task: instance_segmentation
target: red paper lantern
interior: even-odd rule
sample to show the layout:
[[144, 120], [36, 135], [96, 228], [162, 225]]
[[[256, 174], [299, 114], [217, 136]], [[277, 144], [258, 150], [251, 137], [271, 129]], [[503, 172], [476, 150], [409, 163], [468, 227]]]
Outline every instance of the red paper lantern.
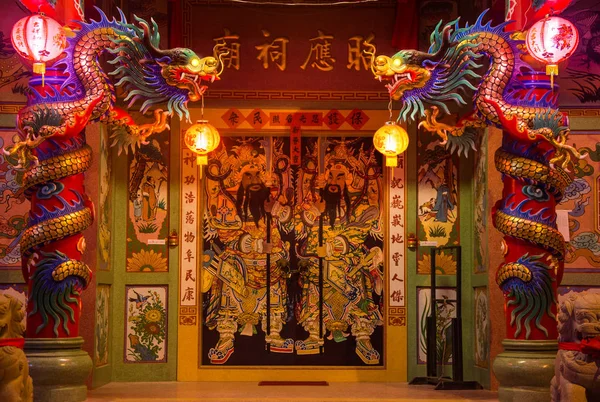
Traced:
[[558, 74], [558, 63], [567, 59], [575, 52], [579, 42], [579, 34], [575, 26], [569, 21], [560, 17], [548, 16], [534, 24], [527, 32], [526, 41], [527, 48], [531, 56], [547, 65], [546, 69], [546, 73], [550, 75], [553, 84], [553, 76]]
[[34, 14], [18, 21], [13, 28], [11, 38], [13, 46], [20, 56], [33, 62], [33, 73], [45, 75], [46, 63], [51, 61], [60, 56], [64, 49], [66, 44], [65, 36], [61, 25], [56, 21], [42, 14]]

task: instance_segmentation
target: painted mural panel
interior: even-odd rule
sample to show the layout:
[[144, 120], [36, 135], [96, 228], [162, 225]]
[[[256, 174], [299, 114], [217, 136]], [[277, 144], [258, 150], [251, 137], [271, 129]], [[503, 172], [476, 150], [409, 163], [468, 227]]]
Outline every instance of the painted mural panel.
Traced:
[[25, 92], [27, 85], [27, 80], [31, 73], [23, 66], [12, 45], [11, 40], [11, 33], [13, 25], [20, 19], [27, 15], [24, 11], [20, 9], [17, 1], [3, 2], [2, 12], [3, 17], [0, 21], [0, 102], [21, 103], [26, 103]]
[[588, 133], [572, 132], [570, 139], [578, 145], [580, 152], [589, 152], [589, 157], [579, 160], [574, 170], [574, 181], [565, 191], [565, 195], [558, 205], [556, 210], [567, 210], [569, 218], [569, 230], [570, 240], [566, 245], [565, 269], [571, 272], [583, 272], [600, 270], [600, 224], [598, 215], [600, 199], [598, 192], [600, 191], [600, 175], [598, 171], [598, 162], [600, 162], [600, 144], [597, 133]]
[[559, 101], [561, 106], [597, 107], [600, 100], [600, 3], [596, 0], [572, 0], [570, 5], [560, 16], [574, 23], [580, 33], [580, 42], [578, 48], [568, 62], [568, 67], [560, 71], [559, 82], [561, 88]]
[[98, 209], [98, 269], [106, 271], [110, 270], [110, 262], [111, 250], [110, 239], [112, 212], [112, 207], [111, 196], [112, 194], [110, 182], [111, 172], [111, 165], [109, 135], [106, 129], [103, 126], [100, 130], [100, 150], [99, 161], [100, 187]]
[[473, 189], [474, 195], [473, 199], [474, 205], [474, 227], [475, 231], [474, 236], [475, 260], [474, 269], [475, 273], [485, 273], [488, 269], [488, 256], [487, 229], [488, 225], [487, 202], [487, 195], [486, 197], [488, 183], [487, 176], [487, 133], [478, 136], [481, 144], [475, 147], [479, 150], [475, 153], [475, 171], [473, 185]]
[[100, 367], [108, 364], [109, 356], [109, 324], [110, 320], [109, 316], [110, 308], [110, 285], [97, 285], [96, 302], [96, 312], [95, 335], [95, 352], [94, 359], [96, 367]]
[[[203, 337], [203, 364], [255, 365], [259, 364], [362, 365], [383, 364], [383, 241], [382, 220], [383, 200], [381, 156], [374, 152], [371, 139], [366, 137], [339, 138], [295, 137], [223, 138], [221, 147], [214, 152], [206, 170], [204, 240], [205, 262], [202, 277], [204, 316]], [[320, 293], [323, 299], [322, 323], [318, 305]], [[319, 284], [319, 270], [322, 269], [322, 289]], [[266, 296], [270, 296], [270, 306], [267, 312]], [[265, 277], [270, 266], [270, 283]], [[265, 342], [270, 346], [270, 353], [265, 350]], [[321, 329], [326, 339], [318, 337]]]
[[[417, 236], [421, 246], [449, 246], [459, 244], [458, 167], [458, 159], [456, 155], [449, 152], [432, 133], [419, 132], [418, 149], [418, 170], [417, 175], [418, 187]], [[436, 258], [436, 272], [443, 275], [456, 274], [456, 260], [451, 251], [443, 250]], [[422, 274], [429, 274], [431, 269], [431, 264], [429, 252], [426, 248], [420, 247], [418, 251], [418, 258], [417, 273]]]
[[157, 135], [146, 145], [142, 145], [130, 159], [129, 174], [129, 183], [127, 257], [127, 272], [163, 272], [168, 271], [168, 255], [166, 241], [168, 235], [169, 225], [168, 212], [169, 180], [168, 163], [170, 142], [169, 137], [170, 133], [167, 131]]
[[8, 295], [18, 300], [22, 303], [22, 308], [23, 316], [22, 323], [26, 329], [26, 317], [27, 295], [27, 288], [26, 284], [0, 284], [0, 294]]
[[[20, 269], [21, 265], [20, 252], [18, 241], [18, 235], [25, 229], [29, 210], [29, 202], [26, 202], [25, 196], [19, 193], [23, 172], [14, 169], [12, 165], [8, 163], [7, 156], [0, 152], [0, 269]], [[3, 146], [13, 144], [12, 138], [18, 134], [13, 130], [0, 130], [0, 150]]]
[[[437, 287], [436, 292], [437, 305], [436, 310], [436, 360], [438, 365], [446, 366], [452, 363], [452, 358], [451, 319], [456, 317], [456, 290], [453, 288], [441, 288]], [[426, 287], [417, 288], [417, 327], [418, 349], [416, 358], [418, 364], [426, 364], [427, 360], [427, 344], [426, 319], [431, 313], [431, 289]]]
[[126, 315], [125, 348], [124, 359], [125, 363], [163, 363], [167, 361], [167, 286], [126, 286]]
[[489, 368], [490, 330], [489, 307], [487, 287], [476, 287], [474, 290], [474, 299], [475, 307], [474, 311], [475, 315], [475, 346], [474, 350], [475, 356], [475, 365], [482, 368]]

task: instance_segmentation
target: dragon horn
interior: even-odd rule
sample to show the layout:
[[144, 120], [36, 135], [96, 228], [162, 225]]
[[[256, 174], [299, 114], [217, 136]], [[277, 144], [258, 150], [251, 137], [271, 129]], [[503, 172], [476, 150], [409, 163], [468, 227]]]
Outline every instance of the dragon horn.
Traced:
[[410, 64], [414, 64], [421, 65], [426, 61], [434, 62], [435, 63], [440, 61], [444, 56], [447, 51], [451, 46], [450, 38], [452, 27], [450, 26], [445, 26], [442, 32], [442, 43], [438, 51], [434, 53], [428, 53], [416, 51], [412, 57]]
[[158, 59], [167, 56], [171, 56], [169, 52], [164, 50], [159, 49], [152, 44], [150, 39], [151, 35], [149, 25], [144, 21], [139, 21], [140, 25], [144, 31], [144, 35], [143, 42], [146, 47], [152, 56]]
[[442, 45], [441, 45], [439, 50], [431, 56], [431, 60], [435, 62], [440, 61], [451, 46], [450, 38], [451, 30], [451, 26], [447, 26], [443, 28], [442, 37]]

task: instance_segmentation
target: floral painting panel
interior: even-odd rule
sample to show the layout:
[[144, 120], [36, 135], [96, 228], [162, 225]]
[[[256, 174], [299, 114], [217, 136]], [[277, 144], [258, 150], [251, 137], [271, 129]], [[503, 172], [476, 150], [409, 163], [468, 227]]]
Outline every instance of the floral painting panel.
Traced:
[[129, 363], [163, 363], [167, 361], [167, 286], [126, 286], [126, 325], [124, 362]]
[[128, 209], [127, 272], [167, 272], [168, 268], [166, 239], [169, 227], [168, 211], [169, 183], [168, 161], [169, 149], [169, 132], [164, 132], [154, 137], [148, 144], [142, 146], [130, 159], [129, 174]]
[[[456, 290], [453, 288], [436, 288], [436, 297], [437, 301], [436, 308], [436, 358], [437, 364], [447, 366], [451, 364], [452, 356], [451, 319], [456, 317]], [[431, 313], [432, 300], [431, 299], [431, 288], [417, 288], [417, 337], [418, 341], [417, 364], [426, 364], [427, 360], [427, 318]]]
[[109, 358], [109, 334], [110, 290], [110, 285], [98, 285], [96, 296], [96, 314], [95, 337], [95, 354], [94, 359], [96, 367], [100, 367], [108, 364]]

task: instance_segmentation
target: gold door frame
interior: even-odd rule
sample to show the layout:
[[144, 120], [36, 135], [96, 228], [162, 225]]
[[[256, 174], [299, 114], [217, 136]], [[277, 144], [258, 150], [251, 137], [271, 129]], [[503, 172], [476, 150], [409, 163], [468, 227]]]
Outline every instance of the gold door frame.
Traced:
[[[384, 365], [371, 367], [365, 366], [220, 366], [201, 364], [201, 329], [202, 321], [200, 285], [201, 278], [199, 264], [196, 264], [196, 294], [194, 306], [179, 306], [178, 325], [177, 377], [179, 381], [312, 381], [367, 382], [407, 381], [407, 340], [406, 307], [390, 307], [390, 235], [390, 219], [385, 219], [384, 250], [385, 254], [384, 275], [385, 280], [384, 289], [386, 299], [384, 303], [384, 346], [383, 351]], [[369, 119], [360, 130], [343, 129], [327, 131], [322, 127], [302, 127], [303, 135], [310, 136], [369, 136], [388, 119], [389, 114], [388, 110], [363, 110]], [[245, 121], [235, 131], [235, 136], [272, 136], [285, 134], [289, 127], [264, 127], [259, 130], [244, 128]], [[230, 108], [204, 110], [205, 117], [225, 135], [233, 130], [227, 126], [223, 117]], [[384, 168], [384, 217], [389, 218], [390, 214], [389, 191], [392, 171], [388, 168]], [[173, 132], [183, 132], [189, 125], [173, 122]], [[267, 112], [302, 112], [298, 110], [263, 109]], [[199, 118], [199, 110], [190, 110], [193, 122]], [[235, 109], [243, 115], [252, 113], [255, 109]], [[201, 257], [201, 242], [197, 241], [196, 255]], [[198, 202], [196, 216], [200, 216], [203, 207], [202, 203]], [[182, 155], [185, 151], [185, 145], [178, 139]], [[183, 204], [184, 188], [181, 182], [180, 196]], [[405, 243], [401, 243], [402, 254], [406, 256]], [[338, 110], [344, 115], [350, 114], [351, 110]], [[406, 205], [406, 184], [404, 190], [404, 202]], [[202, 182], [196, 182], [197, 188], [201, 188]], [[180, 304], [184, 295], [180, 292], [179, 298]], [[179, 256], [182, 263], [183, 250]], [[327, 110], [317, 110], [326, 114]], [[180, 237], [183, 235], [180, 224]], [[182, 221], [185, 219], [181, 211]], [[201, 195], [199, 189], [196, 194]]]

